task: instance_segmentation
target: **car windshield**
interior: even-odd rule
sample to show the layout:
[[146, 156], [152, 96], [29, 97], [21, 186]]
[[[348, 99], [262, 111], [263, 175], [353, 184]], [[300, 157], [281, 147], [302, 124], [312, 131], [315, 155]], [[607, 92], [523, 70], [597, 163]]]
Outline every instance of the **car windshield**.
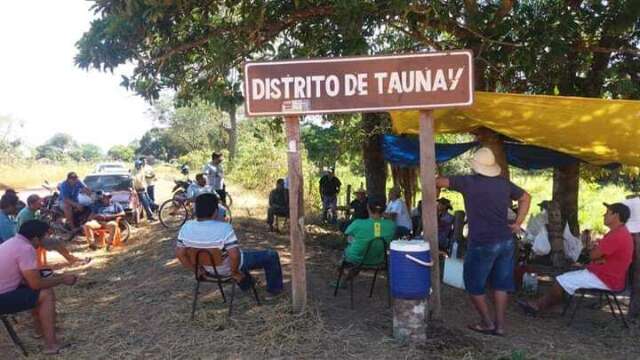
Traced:
[[114, 175], [90, 175], [84, 178], [84, 184], [94, 191], [105, 191], [109, 192], [116, 191], [125, 191], [132, 187], [132, 180], [130, 176], [122, 174], [123, 175], [112, 174]]

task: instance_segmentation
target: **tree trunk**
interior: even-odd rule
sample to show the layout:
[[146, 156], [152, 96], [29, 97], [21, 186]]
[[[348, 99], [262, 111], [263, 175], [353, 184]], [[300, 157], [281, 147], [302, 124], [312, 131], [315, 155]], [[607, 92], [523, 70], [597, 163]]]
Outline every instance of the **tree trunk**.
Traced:
[[553, 194], [552, 199], [559, 203], [563, 229], [565, 224], [568, 223], [571, 231], [574, 235], [580, 235], [580, 230], [578, 220], [578, 206], [579, 184], [579, 172], [580, 166], [578, 162], [575, 164], [554, 168], [553, 185]]
[[236, 155], [237, 151], [236, 146], [237, 148], [237, 124], [236, 111], [237, 109], [234, 105], [233, 109], [229, 109], [228, 112], [230, 120], [230, 128], [226, 129], [229, 137], [228, 147], [230, 160], [234, 159]]
[[548, 217], [549, 221], [547, 227], [549, 240], [551, 247], [551, 254], [550, 254], [553, 266], [557, 268], [564, 266], [566, 264], [564, 250], [563, 225], [559, 202], [553, 201], [549, 204], [548, 211]]
[[380, 197], [386, 200], [386, 191], [387, 167], [384, 158], [381, 140], [381, 133], [380, 129], [384, 126], [384, 114], [376, 113], [364, 113], [363, 116], [362, 126], [366, 137], [363, 143], [363, 157], [365, 169], [365, 174], [367, 195]]

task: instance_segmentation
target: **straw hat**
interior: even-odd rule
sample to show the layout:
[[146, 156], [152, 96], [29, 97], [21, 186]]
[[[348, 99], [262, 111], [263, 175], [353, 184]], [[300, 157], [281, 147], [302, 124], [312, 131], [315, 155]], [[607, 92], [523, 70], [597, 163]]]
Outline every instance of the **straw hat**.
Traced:
[[492, 151], [488, 148], [482, 147], [475, 152], [470, 164], [473, 170], [477, 173], [486, 176], [491, 177], [495, 177], [501, 174], [501, 168], [496, 162], [495, 157]]

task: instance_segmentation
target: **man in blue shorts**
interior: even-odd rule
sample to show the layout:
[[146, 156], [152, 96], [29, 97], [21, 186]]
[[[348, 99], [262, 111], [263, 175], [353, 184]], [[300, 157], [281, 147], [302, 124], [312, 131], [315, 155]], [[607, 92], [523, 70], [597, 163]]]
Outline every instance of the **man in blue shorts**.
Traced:
[[[483, 147], [476, 151], [470, 164], [475, 174], [466, 176], [438, 177], [436, 181], [437, 188], [448, 188], [460, 192], [463, 196], [469, 226], [468, 247], [464, 260], [464, 281], [466, 290], [469, 294], [471, 301], [481, 318], [481, 322], [467, 326], [471, 330], [485, 334], [504, 336], [505, 314], [509, 291], [514, 291], [514, 252], [515, 246], [512, 234], [519, 231], [529, 209], [531, 199], [529, 194], [502, 176], [500, 166], [496, 163], [494, 153], [488, 148]], [[485, 294], [487, 284], [493, 289], [495, 308], [495, 317], [491, 317]], [[518, 202], [518, 212], [515, 222], [509, 226], [507, 218], [507, 210], [514, 200]]]

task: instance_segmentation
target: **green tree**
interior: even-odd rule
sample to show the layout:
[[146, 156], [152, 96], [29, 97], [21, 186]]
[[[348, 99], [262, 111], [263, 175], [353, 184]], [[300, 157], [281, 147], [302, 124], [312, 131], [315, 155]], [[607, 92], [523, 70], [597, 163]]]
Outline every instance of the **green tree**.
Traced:
[[114, 160], [118, 160], [122, 161], [129, 162], [133, 161], [135, 156], [135, 150], [133, 147], [122, 145], [115, 145], [109, 149], [107, 153], [108, 157]]
[[82, 144], [79, 148], [80, 155], [83, 161], [95, 161], [100, 159], [103, 157], [103, 153], [102, 149], [98, 146], [93, 144]]
[[153, 156], [154, 158], [167, 161], [177, 157], [178, 155], [171, 145], [168, 136], [168, 129], [155, 127], [147, 131], [142, 137], [139, 142], [139, 145], [136, 150], [136, 155], [140, 155]]
[[36, 159], [45, 158], [58, 161], [66, 160], [70, 158], [72, 153], [79, 154], [75, 152], [78, 148], [78, 145], [71, 135], [63, 133], [56, 133], [42, 145], [36, 147]]
[[0, 160], [7, 161], [16, 159], [20, 157], [19, 148], [22, 143], [21, 139], [16, 135], [16, 129], [22, 127], [22, 123], [6, 115], [0, 115]]

